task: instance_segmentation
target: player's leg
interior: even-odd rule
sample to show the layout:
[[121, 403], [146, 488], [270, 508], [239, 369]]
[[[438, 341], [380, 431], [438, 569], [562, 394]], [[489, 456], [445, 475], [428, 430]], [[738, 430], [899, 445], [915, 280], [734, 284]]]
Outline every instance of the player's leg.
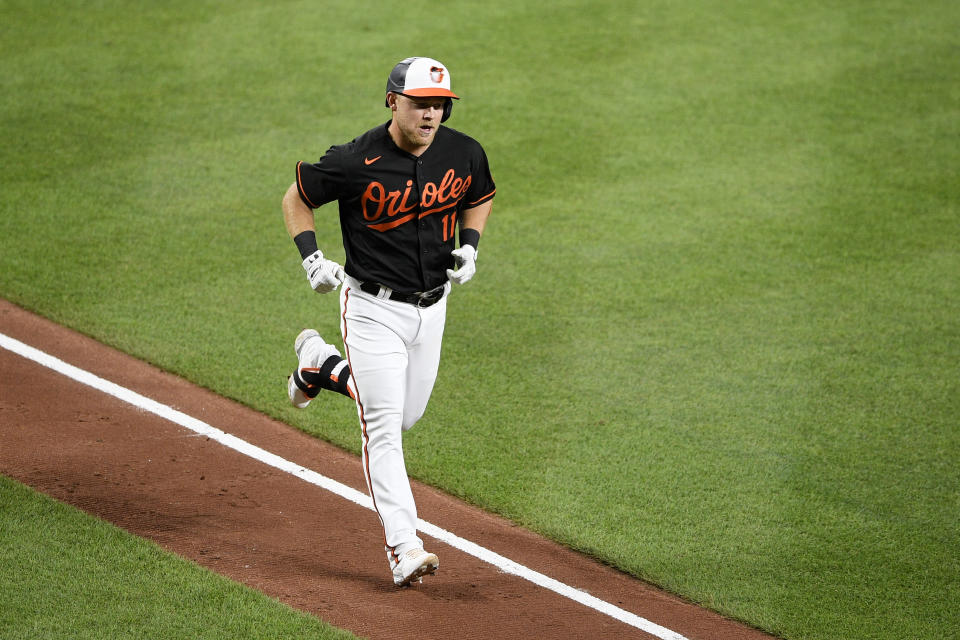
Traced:
[[[407, 343], [408, 362], [406, 370], [406, 378], [402, 430], [406, 431], [414, 425], [424, 413], [435, 382], [439, 365], [441, 345], [445, 319], [446, 298], [440, 302], [426, 309], [418, 310], [420, 317], [419, 330], [412, 343]], [[388, 557], [391, 561], [395, 584], [402, 585], [420, 581], [422, 576], [435, 573], [439, 567], [439, 560], [436, 555], [428, 552], [419, 547], [406, 551], [404, 555], [395, 554], [388, 548]]]
[[401, 334], [415, 335], [417, 327], [413, 307], [396, 303], [385, 303], [348, 287], [341, 295], [344, 344], [351, 369], [352, 381], [362, 433], [362, 462], [367, 485], [384, 529], [385, 541], [392, 567], [401, 555], [409, 550], [422, 547], [422, 542], [416, 535], [417, 514], [404, 463], [401, 429], [408, 359], [406, 346]]
[[325, 342], [316, 330], [304, 329], [295, 340], [294, 347], [298, 360], [298, 366], [288, 378], [288, 396], [292, 404], [298, 408], [304, 408], [324, 389], [331, 390], [352, 397], [349, 386], [350, 370], [347, 362], [335, 347]]

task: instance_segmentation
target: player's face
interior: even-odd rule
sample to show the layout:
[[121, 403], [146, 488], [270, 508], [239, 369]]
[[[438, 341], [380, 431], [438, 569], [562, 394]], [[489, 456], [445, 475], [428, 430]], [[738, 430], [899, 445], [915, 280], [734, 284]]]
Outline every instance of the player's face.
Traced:
[[393, 120], [390, 127], [393, 138], [399, 147], [415, 155], [422, 154], [432, 142], [440, 124], [446, 99], [439, 97], [413, 97], [400, 94], [392, 94], [394, 98], [391, 107], [393, 111]]

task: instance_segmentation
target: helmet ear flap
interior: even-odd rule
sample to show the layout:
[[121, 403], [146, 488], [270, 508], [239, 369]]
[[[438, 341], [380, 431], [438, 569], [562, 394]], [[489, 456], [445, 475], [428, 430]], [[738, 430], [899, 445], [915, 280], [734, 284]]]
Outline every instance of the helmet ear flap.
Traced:
[[453, 101], [449, 98], [447, 98], [443, 109], [443, 113], [441, 118], [441, 122], [445, 122], [449, 118], [451, 114]]

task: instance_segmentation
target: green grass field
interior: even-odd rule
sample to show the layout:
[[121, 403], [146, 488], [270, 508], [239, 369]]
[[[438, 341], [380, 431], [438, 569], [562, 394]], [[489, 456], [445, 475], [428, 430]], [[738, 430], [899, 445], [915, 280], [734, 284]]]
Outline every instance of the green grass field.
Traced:
[[[953, 2], [556, 2], [544, 7], [494, 0], [403, 11], [390, 3], [0, 2], [0, 295], [352, 451], [360, 450], [355, 410], [347, 401], [300, 414], [287, 406], [284, 391], [293, 338], [303, 325], [337, 335], [337, 299], [311, 293], [282, 222], [280, 203], [295, 166], [387, 119], [382, 90], [391, 65], [407, 55], [432, 55], [449, 65], [460, 100], [449, 123], [484, 143], [499, 188], [474, 279], [452, 296], [440, 376], [427, 416], [408, 434], [407, 467], [416, 477], [699, 603], [789, 639], [960, 638], [960, 147], [960, 5]], [[74, 526], [77, 517], [0, 484], [16, 506], [0, 509], [0, 524]], [[320, 247], [342, 260], [335, 208], [318, 212]], [[13, 564], [37, 562], [40, 542], [27, 535], [14, 537]], [[104, 587], [130, 596], [138, 590], [136, 574]], [[178, 579], [209, 589], [210, 577], [178, 568]], [[128, 624], [121, 609], [104, 607], [104, 625]], [[40, 620], [56, 638], [75, 635], [59, 621]], [[158, 553], [124, 540], [124, 553]]]

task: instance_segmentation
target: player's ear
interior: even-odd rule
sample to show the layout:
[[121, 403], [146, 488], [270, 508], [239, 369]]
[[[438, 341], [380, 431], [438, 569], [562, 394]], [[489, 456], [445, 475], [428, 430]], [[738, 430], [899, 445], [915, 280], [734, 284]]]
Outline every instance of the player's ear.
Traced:
[[387, 106], [393, 111], [397, 111], [397, 94], [393, 92], [387, 92]]

